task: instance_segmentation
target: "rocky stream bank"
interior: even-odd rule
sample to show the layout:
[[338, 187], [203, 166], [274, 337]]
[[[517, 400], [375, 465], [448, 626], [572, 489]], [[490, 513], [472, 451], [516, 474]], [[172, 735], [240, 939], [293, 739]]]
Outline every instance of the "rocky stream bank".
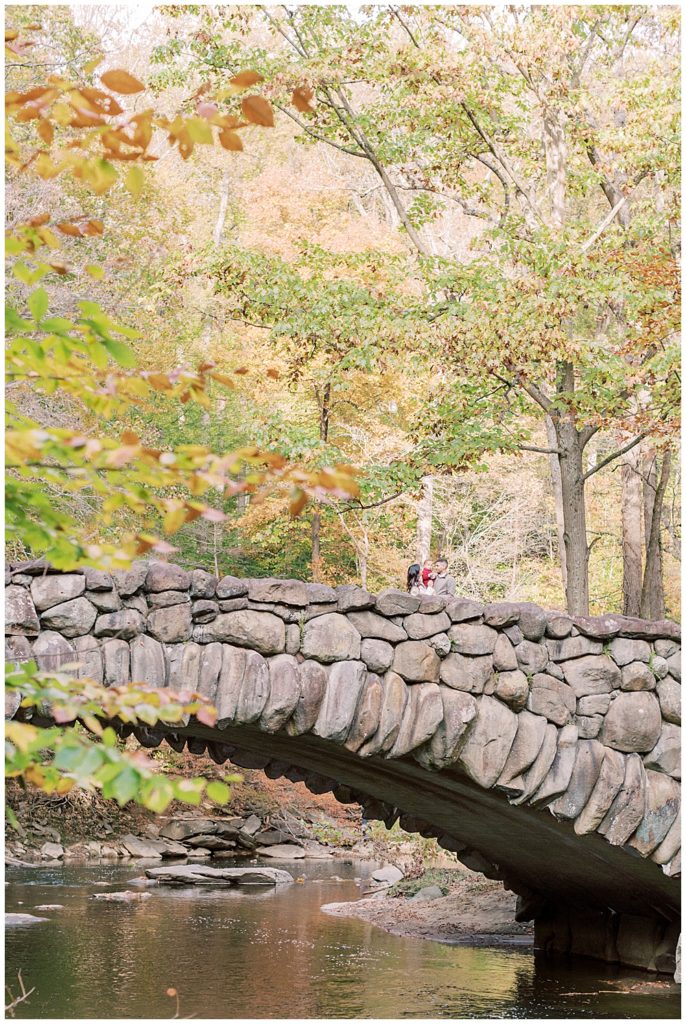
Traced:
[[[282, 862], [297, 880], [297, 862], [312, 860], [336, 862], [370, 860], [382, 865], [370, 875], [359, 900], [323, 906], [325, 913], [363, 919], [393, 934], [474, 944], [532, 940], [531, 925], [515, 923], [515, 895], [461, 865], [432, 841], [395, 829], [388, 833], [381, 825], [365, 823], [358, 807], [340, 804], [329, 795], [312, 795], [303, 785], [268, 779], [259, 771], [243, 771], [244, 782], [237, 787], [230, 807], [220, 813], [209, 807], [185, 808], [175, 803], [166, 815], [154, 815], [138, 807], [120, 809], [95, 794], [74, 791], [66, 797], [56, 798], [20, 790], [13, 782], [8, 786], [8, 801], [17, 816], [18, 830], [7, 830], [6, 863], [14, 866], [54, 867], [61, 863], [131, 863], [132, 877], [125, 893], [94, 893], [92, 897], [126, 902], [147, 897], [133, 876], [147, 874], [150, 882], [160, 875], [190, 874], [186, 884], [200, 884], [239, 859], [255, 871], [278, 876]], [[197, 766], [193, 770], [216, 770], [216, 765]], [[177, 762], [175, 770], [185, 770], [185, 765]]]

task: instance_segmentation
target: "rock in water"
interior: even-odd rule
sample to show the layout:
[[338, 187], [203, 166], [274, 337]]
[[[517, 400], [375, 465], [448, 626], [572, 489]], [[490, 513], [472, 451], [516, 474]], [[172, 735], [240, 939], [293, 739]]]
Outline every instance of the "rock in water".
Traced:
[[259, 885], [276, 885], [293, 883], [293, 878], [289, 872], [280, 869], [256, 867], [240, 868], [216, 868], [198, 865], [184, 865], [182, 866], [157, 867], [146, 869], [146, 876], [161, 884], [182, 885], [204, 885], [227, 886], [240, 884]]
[[144, 900], [149, 898], [151, 894], [146, 892], [124, 891], [119, 892], [91, 894], [91, 898], [101, 900], [115, 902], [134, 902]]
[[293, 844], [273, 844], [275, 845], [261, 846], [256, 848], [255, 853], [261, 856], [284, 860], [301, 859], [306, 855], [304, 849]]
[[5, 926], [21, 925], [50, 920], [46, 918], [24, 913], [5, 913]]
[[122, 845], [132, 857], [140, 858], [161, 859], [162, 853], [152, 843], [128, 834], [121, 841]]

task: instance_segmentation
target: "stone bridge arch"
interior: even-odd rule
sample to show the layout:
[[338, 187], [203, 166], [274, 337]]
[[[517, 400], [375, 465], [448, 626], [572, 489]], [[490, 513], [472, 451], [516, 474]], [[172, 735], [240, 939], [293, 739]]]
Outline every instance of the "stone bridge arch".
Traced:
[[45, 670], [77, 662], [76, 672], [111, 685], [135, 681], [158, 687], [197, 689], [218, 706], [218, 724], [212, 730], [193, 720], [175, 730], [137, 728], [137, 736], [147, 747], [162, 743], [303, 782], [314, 792], [330, 791], [342, 802], [361, 802], [365, 815], [433, 836], [468, 866], [503, 882], [518, 894], [521, 919], [535, 919], [537, 946], [656, 969], [670, 969], [679, 930], [680, 820], [680, 630], [673, 622], [649, 622], [612, 615], [577, 619], [527, 603], [482, 604], [463, 598], [415, 597], [393, 589], [374, 595], [354, 586], [331, 587], [292, 580], [217, 578], [201, 569], [188, 572], [173, 564], [140, 561], [125, 572], [55, 572], [41, 560], [11, 565], [6, 578], [7, 657], [11, 662], [34, 658]]

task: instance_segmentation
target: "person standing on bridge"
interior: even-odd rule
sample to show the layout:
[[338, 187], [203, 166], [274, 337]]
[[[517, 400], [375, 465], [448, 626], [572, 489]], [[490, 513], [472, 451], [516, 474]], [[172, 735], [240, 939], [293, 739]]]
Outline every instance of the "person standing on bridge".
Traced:
[[414, 563], [408, 568], [407, 577], [407, 591], [414, 596], [419, 595], [422, 591], [421, 568], [420, 563]]
[[448, 574], [448, 561], [444, 558], [438, 558], [435, 564], [436, 577], [434, 581], [434, 593], [438, 595], [455, 596], [456, 592], [456, 582], [453, 576]]

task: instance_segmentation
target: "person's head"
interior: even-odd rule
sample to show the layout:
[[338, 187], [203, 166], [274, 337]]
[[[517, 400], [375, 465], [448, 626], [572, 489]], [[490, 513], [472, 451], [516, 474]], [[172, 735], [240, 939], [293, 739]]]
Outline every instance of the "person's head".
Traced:
[[413, 563], [409, 568], [407, 574], [407, 587], [408, 591], [412, 589], [412, 587], [418, 584], [421, 570], [419, 563]]
[[435, 567], [437, 574], [440, 575], [447, 573], [448, 569], [448, 561], [444, 558], [440, 558], [436, 560]]
[[432, 568], [433, 564], [431, 559], [426, 559], [423, 564], [423, 568]]

